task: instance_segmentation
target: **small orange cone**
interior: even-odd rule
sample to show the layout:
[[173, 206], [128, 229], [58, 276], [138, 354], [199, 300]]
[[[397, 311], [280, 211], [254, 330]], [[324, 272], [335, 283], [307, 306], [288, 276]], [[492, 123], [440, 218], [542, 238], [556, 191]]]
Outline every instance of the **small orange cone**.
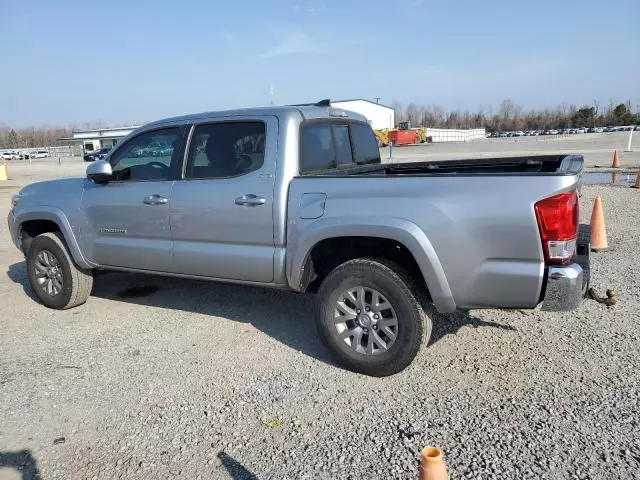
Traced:
[[608, 247], [607, 237], [605, 225], [603, 209], [601, 199], [599, 195], [595, 199], [590, 223], [591, 229], [591, 250], [595, 252], [606, 250]]
[[640, 189], [640, 170], [638, 170], [638, 171], [636, 174], [636, 181], [632, 188], [636, 188]]
[[449, 478], [444, 460], [442, 451], [438, 448], [434, 447], [427, 447], [422, 450], [419, 469], [419, 480], [448, 480]]
[[612, 168], [618, 168], [621, 166], [617, 150], [614, 150], [614, 152], [612, 164]]

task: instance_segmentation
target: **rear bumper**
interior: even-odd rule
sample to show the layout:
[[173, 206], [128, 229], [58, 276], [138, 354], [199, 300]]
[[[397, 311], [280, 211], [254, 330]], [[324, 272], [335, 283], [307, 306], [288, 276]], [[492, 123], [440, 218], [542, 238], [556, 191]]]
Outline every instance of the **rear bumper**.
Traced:
[[588, 226], [581, 225], [581, 231], [578, 238], [577, 253], [573, 258], [570, 265], [548, 267], [547, 278], [543, 301], [540, 308], [545, 311], [568, 311], [576, 309], [582, 303], [590, 283], [590, 260], [589, 256], [590, 246], [587, 239], [591, 235]]
[[574, 263], [566, 266], [556, 267], [549, 267], [545, 297], [541, 307], [545, 311], [569, 311], [575, 309], [582, 303], [588, 284], [585, 280], [585, 273], [581, 265]]

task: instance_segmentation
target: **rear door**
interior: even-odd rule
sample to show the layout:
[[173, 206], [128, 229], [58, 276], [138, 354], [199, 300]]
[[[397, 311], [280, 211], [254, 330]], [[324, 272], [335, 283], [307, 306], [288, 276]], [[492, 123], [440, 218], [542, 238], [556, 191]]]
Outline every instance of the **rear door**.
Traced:
[[170, 222], [174, 244], [173, 251], [177, 273], [223, 279], [267, 283], [274, 280], [274, 232], [273, 209], [277, 148], [278, 122], [276, 116], [260, 117], [229, 117], [218, 121], [194, 125], [190, 134], [190, 141], [181, 180], [177, 181], [172, 192]]

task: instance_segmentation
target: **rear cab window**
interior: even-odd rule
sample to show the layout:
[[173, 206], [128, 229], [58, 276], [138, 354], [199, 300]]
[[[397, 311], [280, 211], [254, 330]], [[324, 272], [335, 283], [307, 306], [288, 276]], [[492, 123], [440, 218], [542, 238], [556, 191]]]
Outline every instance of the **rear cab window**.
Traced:
[[374, 133], [368, 124], [356, 122], [334, 121], [312, 121], [303, 124], [301, 131], [300, 166], [300, 173], [309, 175], [318, 172], [360, 165], [380, 163], [380, 155]]

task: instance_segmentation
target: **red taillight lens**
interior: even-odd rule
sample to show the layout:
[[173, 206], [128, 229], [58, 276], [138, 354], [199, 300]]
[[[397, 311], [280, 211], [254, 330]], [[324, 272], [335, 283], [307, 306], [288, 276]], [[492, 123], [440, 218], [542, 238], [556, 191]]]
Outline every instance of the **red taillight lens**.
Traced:
[[567, 261], [574, 255], [578, 226], [578, 200], [576, 191], [560, 194], [541, 200], [535, 204], [535, 211], [542, 242], [545, 260], [551, 263], [562, 263]]

